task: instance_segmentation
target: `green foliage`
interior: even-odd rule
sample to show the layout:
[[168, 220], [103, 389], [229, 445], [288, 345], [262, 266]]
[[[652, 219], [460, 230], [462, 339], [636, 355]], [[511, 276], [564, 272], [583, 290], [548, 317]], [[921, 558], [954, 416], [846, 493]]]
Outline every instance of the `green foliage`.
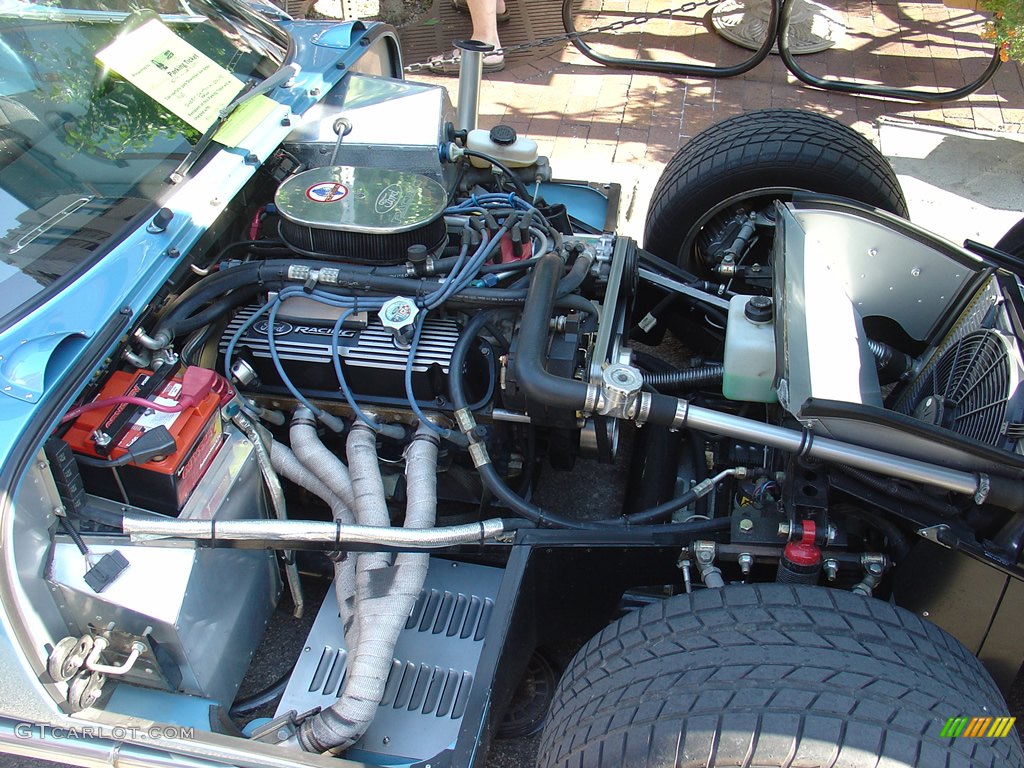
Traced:
[[1005, 61], [1012, 59], [1016, 61], [1024, 61], [1024, 6], [1024, 0], [980, 0], [980, 9], [993, 13], [992, 17], [986, 24], [983, 38], [992, 41], [999, 46], [1001, 59]]
[[106, 83], [91, 94], [86, 112], [80, 117], [65, 125], [65, 142], [73, 149], [114, 159], [127, 152], [146, 150], [159, 135], [170, 139], [181, 133], [194, 140], [197, 136], [195, 131], [135, 87], [123, 81], [109, 77]]
[[[57, 68], [63, 75], [47, 83], [49, 101], [59, 111], [61, 104], [82, 106], [86, 110], [69, 117], [62, 126], [64, 143], [73, 150], [113, 160], [128, 152], [146, 150], [158, 136], [173, 138], [180, 133], [193, 142], [198, 139], [198, 133], [137, 88], [111, 72], [103, 70], [93, 59], [82, 60], [80, 49], [51, 44], [43, 39], [34, 48], [26, 41], [20, 53], [26, 60], [42, 55], [60, 64]], [[85, 39], [99, 42], [109, 37], [109, 25], [93, 25], [82, 22], [77, 28]]]

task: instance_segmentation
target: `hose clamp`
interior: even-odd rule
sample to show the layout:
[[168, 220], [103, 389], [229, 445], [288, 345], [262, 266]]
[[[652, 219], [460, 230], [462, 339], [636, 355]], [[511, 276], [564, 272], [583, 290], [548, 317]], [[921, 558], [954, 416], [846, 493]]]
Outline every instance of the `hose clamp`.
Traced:
[[797, 453], [798, 458], [804, 459], [811, 455], [813, 447], [814, 435], [813, 431], [808, 427], [804, 427], [801, 434], [801, 441]]
[[652, 398], [650, 394], [645, 392], [641, 392], [638, 401], [638, 405], [635, 420], [637, 426], [643, 426], [648, 420], [652, 403]]
[[676, 410], [671, 427], [671, 431], [678, 431], [685, 428], [688, 418], [688, 414], [690, 403], [688, 400], [680, 398], [677, 402]]
[[981, 506], [986, 500], [991, 490], [991, 482], [989, 476], [984, 473], [978, 473], [977, 489], [974, 495], [974, 503]]

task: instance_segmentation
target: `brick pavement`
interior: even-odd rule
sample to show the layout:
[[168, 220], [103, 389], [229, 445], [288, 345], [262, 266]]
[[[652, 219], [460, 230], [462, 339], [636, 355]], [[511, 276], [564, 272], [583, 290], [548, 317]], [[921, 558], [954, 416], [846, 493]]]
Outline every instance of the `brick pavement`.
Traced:
[[[969, 98], [940, 105], [917, 104], [827, 92], [800, 84], [774, 55], [746, 75], [728, 79], [702, 80], [613, 69], [594, 63], [570, 46], [551, 48], [543, 55], [486, 76], [481, 92], [480, 126], [508, 123], [537, 141], [543, 153], [550, 156], [557, 177], [620, 182], [625, 193], [621, 230], [639, 238], [649, 191], [665, 163], [686, 140], [712, 124], [740, 112], [769, 107], [805, 108], [830, 115], [877, 141], [877, 122], [883, 116], [924, 124], [1020, 132], [1024, 123], [1024, 85], [1018, 65], [1005, 64], [990, 83]], [[860, 79], [896, 87], [917, 86], [955, 87], [975, 78], [988, 62], [990, 48], [977, 37], [984, 17], [967, 10], [949, 9], [937, 2], [894, 2], [890, 0], [830, 0], [831, 6], [844, 12], [848, 32], [836, 49], [799, 58], [802, 66], [813, 74]], [[749, 54], [698, 24], [658, 19], [637, 30], [596, 37], [593, 47], [609, 55], [723, 64], [740, 61]], [[662, 9], [676, 5], [665, 0], [588, 0], [576, 23], [580, 30], [639, 11]], [[414, 78], [447, 85], [455, 98], [457, 79], [415, 73]], [[558, 0], [508, 0], [513, 12], [529, 12], [530, 4]], [[468, 18], [450, 25], [451, 38], [468, 35]], [[523, 42], [513, 34], [502, 38], [505, 45]]]

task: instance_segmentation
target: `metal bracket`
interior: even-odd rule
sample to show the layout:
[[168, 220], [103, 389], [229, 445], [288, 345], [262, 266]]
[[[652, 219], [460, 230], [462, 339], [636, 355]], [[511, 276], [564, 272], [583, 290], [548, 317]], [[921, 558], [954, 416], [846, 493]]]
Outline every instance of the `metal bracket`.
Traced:
[[639, 278], [672, 292], [682, 294], [724, 310], [728, 311], [731, 302], [723, 298], [686, 285], [681, 282], [665, 277], [654, 271], [642, 267], [638, 270]]
[[275, 744], [296, 740], [299, 726], [306, 720], [319, 712], [321, 708], [317, 707], [306, 712], [300, 714], [295, 710], [290, 710], [254, 730], [251, 735], [252, 740], [266, 743]]
[[947, 538], [943, 535], [950, 531], [950, 527], [945, 524], [941, 524], [918, 529], [917, 534], [921, 537], [946, 548], [953, 549], [952, 545], [942, 539]]

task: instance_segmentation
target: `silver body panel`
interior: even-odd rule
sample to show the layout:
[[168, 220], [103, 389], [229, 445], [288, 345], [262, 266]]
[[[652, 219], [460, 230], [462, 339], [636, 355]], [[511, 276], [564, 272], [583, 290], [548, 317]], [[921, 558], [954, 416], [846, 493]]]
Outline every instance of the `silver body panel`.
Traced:
[[[455, 742], [483, 648], [483, 641], [501, 580], [502, 569], [432, 558], [424, 589], [396, 645], [395, 656], [377, 715], [364, 736], [345, 754], [377, 763], [382, 756], [420, 760], [432, 758]], [[300, 713], [335, 703], [343, 680], [347, 657], [335, 594], [332, 588], [324, 600], [275, 715], [294, 710]]]
[[[442, 134], [445, 124], [455, 120], [455, 112], [446, 90], [442, 87], [357, 74], [352, 74], [319, 103], [305, 113], [296, 128], [285, 141], [285, 147], [305, 164], [313, 167], [339, 163], [361, 167], [400, 168], [408, 172], [423, 174], [441, 182], [451, 165], [443, 167], [438, 156], [438, 146], [446, 138]], [[343, 138], [337, 157], [332, 161], [337, 138], [333, 124], [342, 116], [352, 123], [352, 131]]]
[[[95, 558], [116, 549], [129, 563], [129, 567], [100, 594], [83, 581], [88, 566], [73, 543], [62, 538], [55, 545], [46, 579], [71, 630], [81, 635], [112, 625], [119, 631], [141, 636], [148, 630], [182, 675], [178, 690], [230, 705], [279, 596], [280, 581], [273, 553], [267, 551], [201, 548], [144, 548], [116, 537], [86, 537]], [[198, 520], [267, 519], [268, 510], [253, 446], [235, 429], [227, 427], [225, 443], [182, 512], [181, 518]], [[123, 508], [110, 501], [92, 498], [90, 503], [116, 511]], [[141, 663], [139, 674], [127, 679], [142, 684], [148, 679]]]

